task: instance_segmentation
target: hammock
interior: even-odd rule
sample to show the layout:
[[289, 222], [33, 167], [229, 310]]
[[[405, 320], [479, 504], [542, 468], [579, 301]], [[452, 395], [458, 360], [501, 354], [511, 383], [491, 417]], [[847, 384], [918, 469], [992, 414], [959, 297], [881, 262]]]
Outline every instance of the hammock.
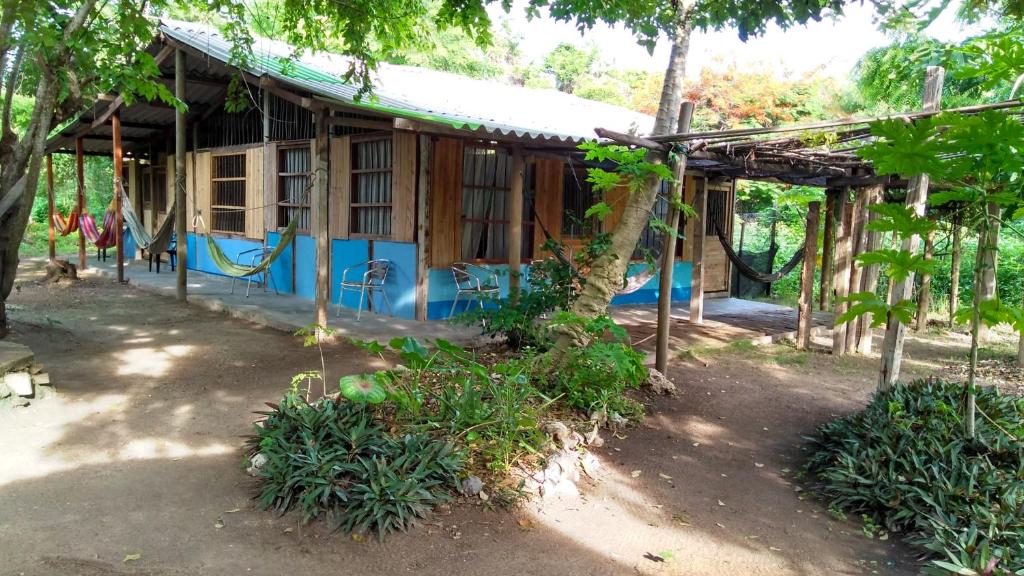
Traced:
[[122, 211], [124, 220], [139, 248], [151, 253], [161, 253], [167, 250], [173, 236], [175, 217], [175, 207], [173, 203], [168, 211], [165, 219], [154, 235], [150, 235], [135, 211], [128, 197], [122, 190]]
[[218, 269], [226, 275], [235, 278], [247, 277], [265, 272], [291, 242], [295, 235], [298, 222], [298, 218], [293, 218], [279, 239], [278, 244], [268, 256], [254, 266], [244, 266], [231, 261], [218, 246], [211, 235], [207, 235], [207, 245], [211, 258]]
[[76, 207], [66, 218], [58, 212], [54, 212], [52, 219], [55, 230], [60, 236], [64, 237], [78, 231], [79, 225], [79, 215]]
[[117, 237], [115, 232], [116, 224], [116, 216], [113, 209], [108, 208], [104, 214], [103, 225], [103, 231], [101, 232], [97, 229], [95, 218], [91, 215], [87, 213], [83, 213], [79, 219], [81, 231], [90, 242], [100, 249], [106, 249], [116, 245]]
[[750, 266], [739, 257], [736, 253], [718, 225], [716, 224], [715, 229], [719, 240], [729, 259], [741, 274], [750, 279], [759, 282], [770, 284], [776, 282], [785, 276], [794, 269], [803, 261], [803, 249], [798, 249], [791, 259], [781, 268], [777, 272], [770, 274], [761, 273]]

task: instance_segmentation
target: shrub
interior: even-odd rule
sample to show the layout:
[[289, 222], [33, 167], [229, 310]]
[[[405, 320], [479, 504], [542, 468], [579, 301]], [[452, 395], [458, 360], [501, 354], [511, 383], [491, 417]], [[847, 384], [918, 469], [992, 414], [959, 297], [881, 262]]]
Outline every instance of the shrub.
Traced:
[[258, 473], [263, 482], [258, 505], [282, 514], [294, 508], [301, 510], [305, 522], [323, 516], [329, 517], [336, 528], [348, 532], [374, 531], [381, 537], [396, 530], [405, 530], [439, 503], [450, 499], [449, 487], [455, 487], [464, 456], [450, 443], [419, 434], [408, 434], [398, 437], [388, 434], [366, 405], [324, 398], [310, 404], [295, 392], [286, 395], [281, 403], [268, 412], [251, 440], [253, 449], [268, 458]]
[[569, 313], [558, 313], [553, 321], [553, 325], [571, 325], [582, 332], [589, 342], [586, 346], [571, 349], [566, 354], [560, 366], [548, 366], [544, 372], [548, 379], [548, 392], [554, 395], [562, 395], [566, 404], [587, 414], [602, 410], [610, 417], [617, 415], [627, 419], [638, 420], [644, 415], [643, 405], [623, 395], [627, 389], [639, 387], [647, 377], [647, 369], [644, 365], [644, 355], [628, 345], [626, 332], [605, 315], [591, 321]]
[[819, 429], [807, 470], [820, 480], [820, 490], [833, 507], [860, 514], [889, 531], [906, 533], [908, 541], [925, 547], [935, 555], [923, 571], [928, 574], [1024, 574], [1024, 518], [1020, 512], [1024, 499], [1024, 443], [1017, 439], [1024, 433], [1024, 401], [990, 389], [979, 390], [976, 404], [983, 417], [977, 421], [977, 439], [969, 442], [963, 434], [963, 386], [955, 383], [923, 381], [899, 385], [876, 395], [863, 411], [828, 423]]
[[[495, 470], [507, 469], [525, 453], [534, 453], [546, 442], [540, 427], [541, 417], [548, 403], [530, 383], [531, 364], [528, 360], [512, 359], [485, 365], [471, 352], [441, 339], [434, 341], [435, 349], [430, 351], [414, 338], [394, 338], [388, 345], [402, 362], [399, 368], [377, 373], [375, 377], [384, 383], [396, 421], [415, 430], [441, 431], [465, 445], [469, 450], [470, 466], [480, 465]], [[376, 342], [359, 342], [360, 346], [382, 356], [387, 349]]]

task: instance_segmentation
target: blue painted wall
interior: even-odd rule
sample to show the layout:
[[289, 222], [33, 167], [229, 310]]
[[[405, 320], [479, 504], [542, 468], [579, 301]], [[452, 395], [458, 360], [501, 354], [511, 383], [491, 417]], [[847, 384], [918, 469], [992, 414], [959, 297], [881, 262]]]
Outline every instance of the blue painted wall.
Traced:
[[[384, 241], [373, 241], [372, 258], [389, 260], [391, 265], [385, 285], [385, 290], [394, 316], [409, 319], [415, 318], [416, 244]], [[331, 273], [331, 304], [336, 304], [342, 295], [342, 306], [353, 309], [358, 308], [360, 295], [358, 291], [347, 290], [340, 296], [340, 285], [344, 269], [358, 265], [370, 259], [370, 242], [362, 239], [332, 240]], [[389, 314], [383, 300], [383, 295], [377, 294], [373, 303], [373, 310], [382, 314]], [[349, 280], [359, 280], [366, 267], [359, 267], [349, 273]], [[370, 308], [364, 303], [364, 310]]]
[[295, 266], [294, 271], [294, 294], [300, 297], [311, 300], [315, 299], [316, 265], [316, 243], [314, 237], [303, 235], [296, 235], [293, 246]]
[[[206, 235], [196, 235], [192, 233], [187, 233], [188, 268], [194, 270], [217, 275], [223, 275], [215, 265], [209, 252]], [[261, 247], [262, 243], [252, 240], [224, 237], [214, 237], [216, 243], [223, 253], [233, 261], [237, 261], [239, 253], [248, 250]], [[244, 258], [243, 263], [248, 264], [249, 260]]]
[[[294, 293], [294, 288], [292, 280], [292, 269], [294, 257], [294, 243], [288, 245], [271, 266], [270, 271], [275, 285], [280, 293]], [[280, 240], [281, 234], [275, 231], [267, 233], [268, 241], [268, 245], [275, 247]]]
[[[456, 289], [450, 268], [428, 270], [429, 286], [427, 313], [428, 319], [444, 319], [449, 317], [456, 294]], [[657, 303], [659, 292], [660, 274], [655, 274], [642, 288], [632, 293], [616, 296], [612, 301], [612, 305]], [[691, 263], [677, 261], [674, 266], [672, 295], [673, 301], [688, 301], [690, 297], [691, 271]], [[503, 298], [508, 296], [508, 265], [486, 265], [485, 267], [498, 273], [500, 293]], [[630, 264], [630, 275], [641, 273], [647, 265], [640, 263]], [[472, 301], [460, 299], [455, 312], [463, 311], [471, 305]], [[523, 265], [524, 286], [529, 273], [529, 265]]]

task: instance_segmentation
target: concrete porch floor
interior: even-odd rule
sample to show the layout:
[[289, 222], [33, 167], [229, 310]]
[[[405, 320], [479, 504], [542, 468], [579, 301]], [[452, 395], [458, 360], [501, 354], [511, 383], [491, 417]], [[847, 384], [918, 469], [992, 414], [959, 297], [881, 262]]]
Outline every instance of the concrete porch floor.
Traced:
[[[238, 281], [231, 295], [231, 278], [188, 270], [188, 301], [192, 304], [275, 329], [291, 332], [310, 325], [314, 320], [314, 305], [312, 301], [289, 294], [275, 294], [272, 289], [266, 292], [254, 283], [249, 297], [245, 297], [246, 281]], [[356, 321], [356, 310], [342, 307], [340, 317], [336, 316], [338, 307], [332, 305], [329, 310], [329, 327], [336, 330], [340, 337], [385, 342], [395, 337], [440, 338], [463, 345], [471, 343], [479, 338], [479, 332], [472, 327], [452, 325], [445, 321], [420, 322], [371, 312], [364, 308], [360, 320]], [[167, 264], [161, 266], [161, 273], [149, 272], [147, 261], [133, 260], [125, 262], [125, 277], [129, 284], [141, 290], [174, 298], [176, 294], [176, 275]], [[93, 253], [88, 260], [89, 267], [82, 275], [97, 274], [111, 278], [116, 278], [116, 259], [109, 257], [105, 262], [97, 259]]]
[[[796, 310], [776, 304], [731, 298], [705, 299], [704, 325], [690, 324], [688, 303], [673, 305], [670, 349], [678, 350], [699, 346], [720, 345], [743, 340], [765, 343], [792, 336], [796, 329]], [[239, 281], [232, 295], [230, 278], [188, 270], [189, 303], [237, 318], [291, 333], [312, 323], [315, 308], [311, 301], [289, 294], [276, 294], [254, 284], [250, 297], [245, 297], [245, 282]], [[480, 343], [480, 331], [474, 327], [455, 326], [446, 321], [419, 322], [365, 311], [357, 323], [354, 309], [342, 308], [341, 317], [336, 317], [336, 306], [329, 309], [329, 325], [342, 337], [385, 342], [395, 337], [440, 338], [464, 345]], [[644, 350], [653, 350], [657, 316], [656, 304], [611, 307], [611, 313], [616, 322], [626, 328], [634, 345]], [[170, 297], [175, 296], [176, 274], [164, 265], [160, 274], [148, 271], [148, 261], [133, 260], [126, 263], [125, 276], [129, 284], [142, 290]], [[102, 262], [90, 254], [88, 269], [82, 275], [97, 274], [111, 278], [116, 276], [116, 263], [112, 257]], [[818, 312], [814, 317], [814, 334], [830, 330], [831, 314]]]

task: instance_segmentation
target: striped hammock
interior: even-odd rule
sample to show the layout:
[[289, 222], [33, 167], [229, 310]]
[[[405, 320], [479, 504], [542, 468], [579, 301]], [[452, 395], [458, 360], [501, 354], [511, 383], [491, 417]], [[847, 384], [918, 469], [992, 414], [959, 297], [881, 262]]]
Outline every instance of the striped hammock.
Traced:
[[64, 237], [78, 231], [79, 225], [79, 215], [76, 207], [66, 218], [58, 212], [54, 212], [52, 219], [55, 230], [60, 236]]
[[231, 261], [218, 246], [211, 235], [207, 235], [207, 245], [211, 258], [218, 269], [226, 275], [237, 278], [246, 277], [265, 272], [291, 242], [297, 230], [298, 218], [293, 218], [279, 238], [277, 245], [268, 256], [254, 266], [244, 266]]
[[117, 237], [115, 232], [116, 224], [116, 216], [113, 210], [108, 208], [104, 215], [102, 232], [97, 227], [96, 222], [94, 217], [87, 213], [82, 214], [79, 219], [80, 227], [82, 232], [88, 240], [98, 248], [105, 249], [112, 247], [116, 245]]
[[167, 250], [173, 236], [175, 217], [175, 207], [172, 203], [162, 224], [153, 235], [149, 234], [134, 209], [130, 200], [122, 188], [122, 211], [124, 220], [137, 246], [143, 250], [153, 253], [161, 253]]

